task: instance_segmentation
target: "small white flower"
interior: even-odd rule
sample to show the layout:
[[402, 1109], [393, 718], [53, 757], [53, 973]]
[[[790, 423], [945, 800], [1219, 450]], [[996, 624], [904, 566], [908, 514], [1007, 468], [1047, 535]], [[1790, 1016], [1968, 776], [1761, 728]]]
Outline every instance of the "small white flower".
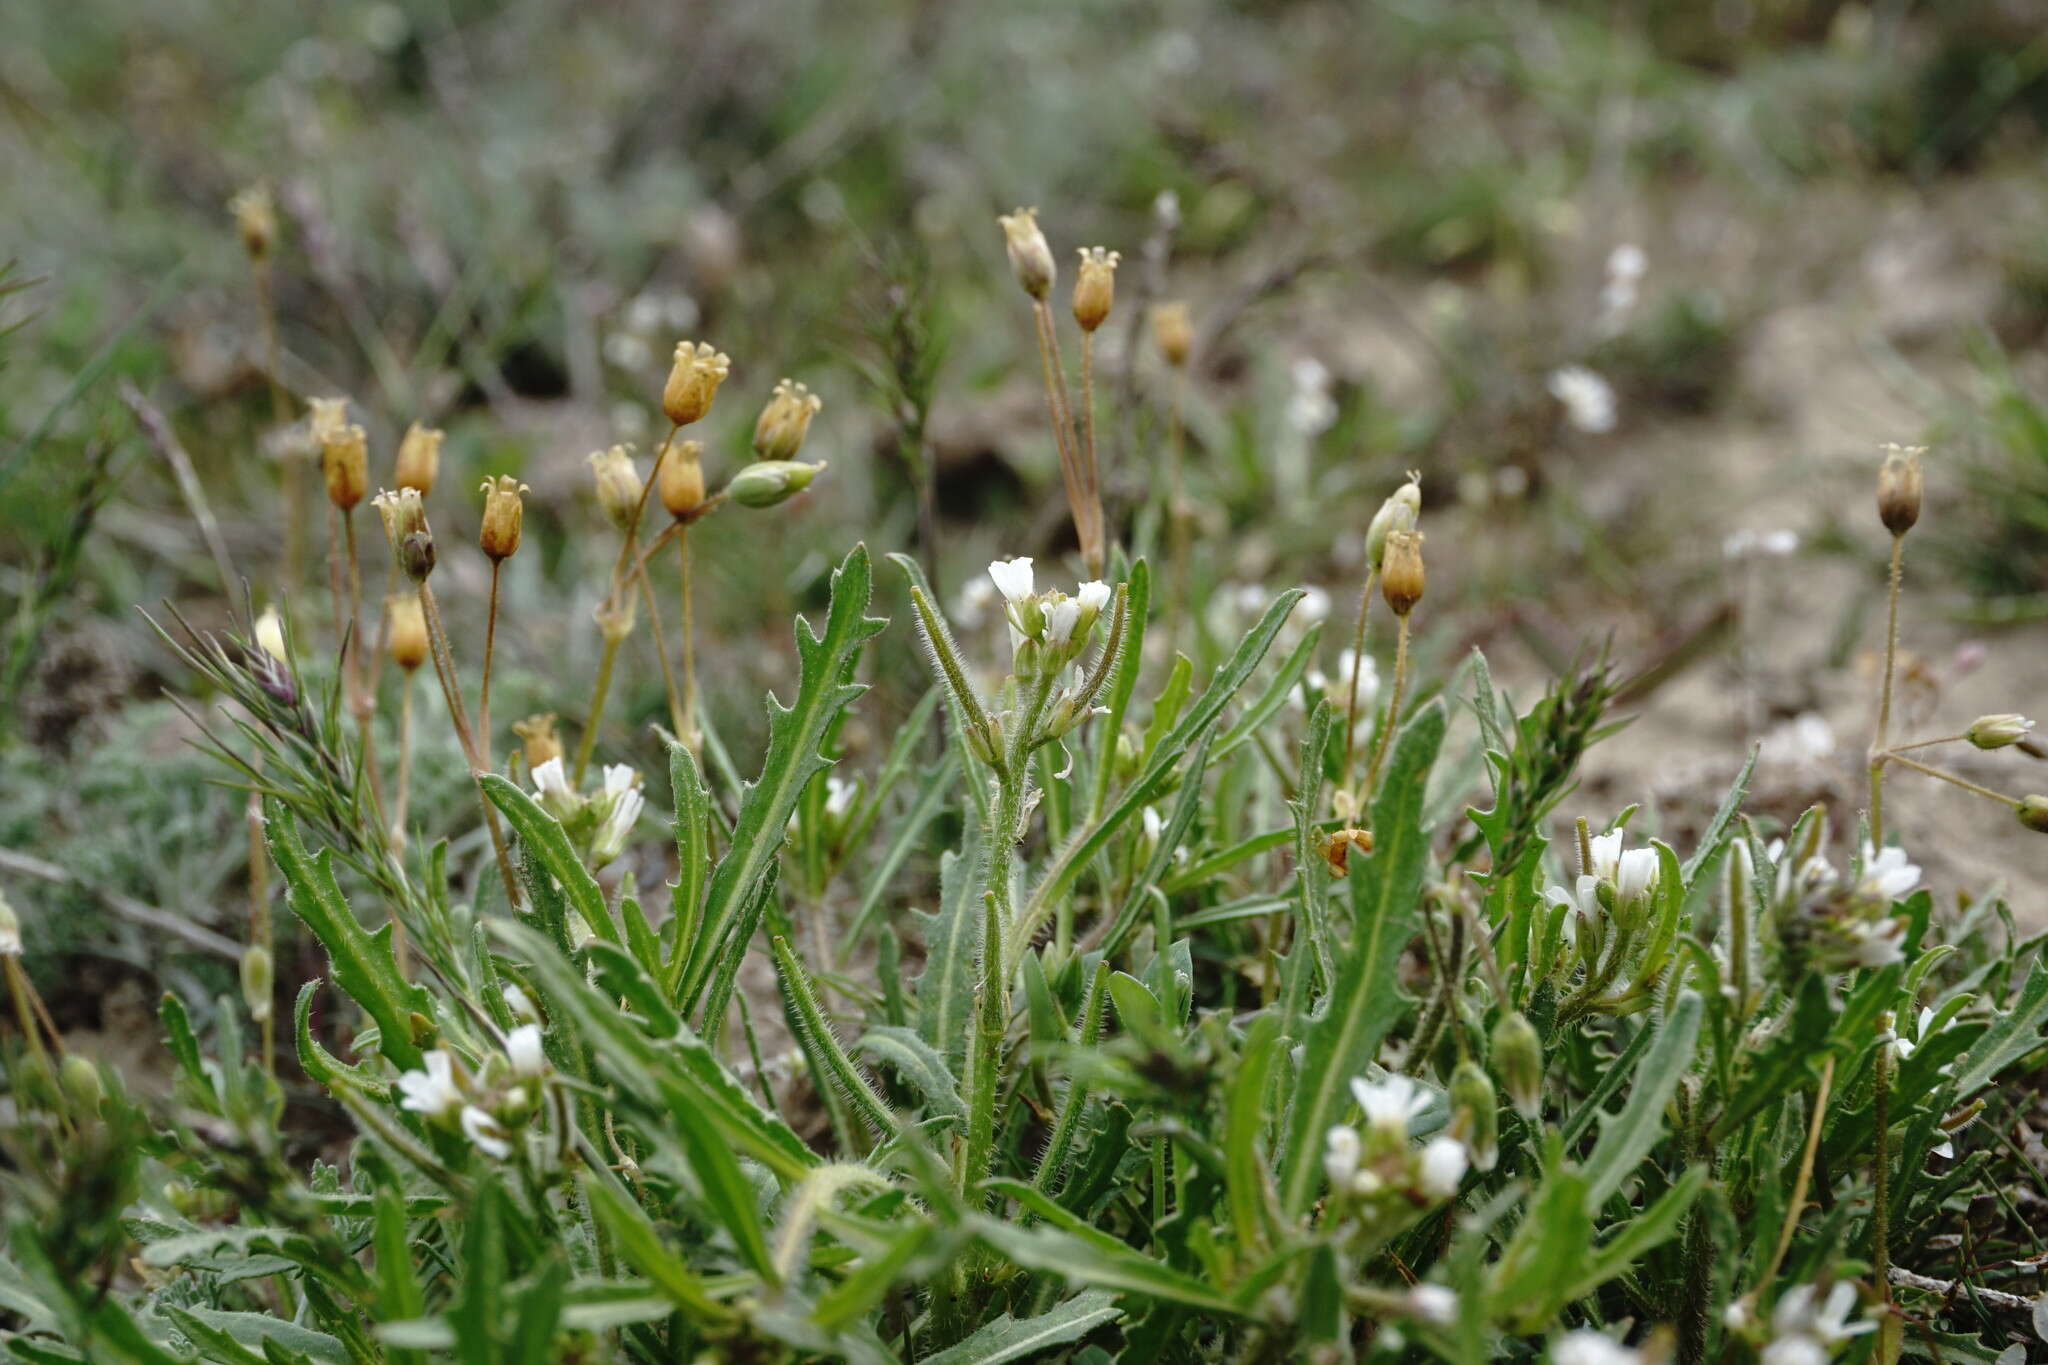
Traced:
[[1827, 1365], [1831, 1354], [1821, 1343], [1804, 1334], [1776, 1339], [1767, 1344], [1760, 1354], [1761, 1365]]
[[1035, 590], [1031, 557], [1018, 557], [1013, 559], [991, 562], [988, 573], [996, 588], [1009, 603], [1018, 604], [1030, 598]]
[[1762, 1359], [1770, 1365], [1825, 1365], [1834, 1347], [1855, 1336], [1874, 1331], [1877, 1323], [1868, 1320], [1849, 1322], [1849, 1316], [1857, 1306], [1856, 1288], [1847, 1282], [1835, 1284], [1824, 1303], [1815, 1305], [1816, 1291], [1812, 1285], [1800, 1285], [1786, 1292], [1779, 1300], [1772, 1316], [1773, 1341], [1763, 1350]]
[[644, 797], [638, 788], [628, 787], [612, 794], [610, 806], [592, 839], [590, 854], [592, 863], [601, 867], [616, 859], [623, 851], [644, 807]]
[[838, 819], [850, 812], [858, 793], [858, 784], [829, 773], [826, 778], [826, 799], [824, 805], [824, 815], [830, 819]]
[[1550, 1356], [1554, 1365], [1641, 1365], [1643, 1358], [1641, 1352], [1617, 1342], [1600, 1332], [1581, 1329], [1568, 1332], [1553, 1345]]
[[1909, 862], [1903, 849], [1895, 845], [1874, 851], [1867, 841], [1863, 846], [1862, 875], [1857, 888], [1859, 894], [1869, 899], [1888, 903], [1907, 897], [1921, 882], [1921, 868]]
[[1430, 1284], [1418, 1284], [1411, 1288], [1407, 1297], [1407, 1309], [1411, 1315], [1427, 1323], [1440, 1326], [1448, 1325], [1456, 1320], [1458, 1309], [1458, 1296], [1454, 1291], [1442, 1285]]
[[1358, 1076], [1349, 1082], [1352, 1092], [1371, 1127], [1394, 1132], [1405, 1138], [1411, 1121], [1427, 1109], [1433, 1097], [1407, 1076], [1393, 1072], [1377, 1083]]
[[542, 1028], [537, 1024], [529, 1023], [515, 1028], [505, 1038], [505, 1050], [514, 1075], [531, 1078], [544, 1075], [548, 1069], [544, 1053]]
[[17, 957], [23, 955], [23, 944], [18, 917], [2, 891], [0, 894], [0, 957]]
[[564, 761], [559, 755], [547, 760], [535, 768], [532, 774], [537, 794], [543, 803], [552, 806], [571, 806], [581, 799], [569, 785]]
[[1079, 585], [1075, 598], [1083, 611], [1093, 614], [1098, 614], [1107, 606], [1112, 596], [1112, 591], [1107, 584], [1099, 580], [1092, 580]]
[[1050, 595], [1044, 609], [1046, 644], [1055, 647], [1062, 647], [1070, 642], [1079, 620], [1081, 605], [1078, 600], [1056, 593]]
[[1553, 372], [1548, 379], [1548, 391], [1564, 406], [1567, 419], [1574, 427], [1591, 434], [1603, 434], [1613, 430], [1617, 421], [1615, 395], [1607, 381], [1594, 371], [1582, 366], [1568, 366]]
[[463, 1134], [485, 1155], [497, 1160], [503, 1160], [511, 1154], [510, 1134], [489, 1113], [475, 1105], [466, 1105], [461, 1112], [460, 1121]]
[[426, 1052], [423, 1057], [425, 1071], [407, 1071], [399, 1076], [397, 1084], [402, 1095], [401, 1108], [431, 1118], [443, 1117], [463, 1104], [464, 1097], [455, 1080], [452, 1055], [444, 1049], [437, 1048]]
[[1623, 850], [1624, 831], [1617, 829], [1591, 838], [1589, 844], [1595, 875], [1615, 883], [1617, 899], [1624, 904], [1646, 894], [1656, 886], [1660, 870], [1659, 856], [1654, 849]]
[[963, 629], [976, 629], [986, 618], [987, 609], [992, 605], [996, 595], [994, 585], [985, 578], [974, 578], [964, 585], [954, 605], [953, 615]]
[[1141, 812], [1142, 839], [1148, 847], [1156, 847], [1163, 832], [1163, 819], [1155, 806], [1145, 806]]
[[1850, 941], [1848, 956], [1850, 962], [1860, 967], [1878, 968], [1903, 960], [1902, 939], [1906, 925], [1903, 918], [1854, 921], [1845, 926], [1844, 932]]
[[1326, 1149], [1323, 1162], [1326, 1175], [1333, 1189], [1345, 1189], [1351, 1186], [1357, 1173], [1361, 1151], [1361, 1138], [1356, 1129], [1348, 1125], [1336, 1125], [1329, 1129], [1326, 1136]]
[[1424, 1145], [1418, 1165], [1418, 1185], [1423, 1194], [1432, 1198], [1447, 1199], [1455, 1195], [1468, 1168], [1469, 1158], [1463, 1142], [1448, 1136], [1438, 1136]]
[[629, 765], [615, 764], [606, 766], [604, 770], [604, 793], [614, 797], [639, 787], [639, 776], [636, 770]]
[[524, 1023], [538, 1023], [540, 1016], [538, 1010], [529, 996], [519, 985], [507, 983], [502, 989], [502, 995], [509, 1010], [514, 1018]]

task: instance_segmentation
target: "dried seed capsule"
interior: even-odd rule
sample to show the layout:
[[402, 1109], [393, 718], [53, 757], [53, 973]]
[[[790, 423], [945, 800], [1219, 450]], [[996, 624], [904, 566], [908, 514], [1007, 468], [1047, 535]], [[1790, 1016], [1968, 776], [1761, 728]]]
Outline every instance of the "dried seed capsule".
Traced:
[[1389, 533], [1386, 541], [1382, 566], [1382, 590], [1385, 601], [1397, 616], [1405, 617], [1424, 594], [1425, 577], [1421, 546], [1424, 536], [1418, 531], [1396, 530]]
[[328, 433], [322, 440], [321, 453], [323, 477], [330, 502], [345, 513], [358, 505], [367, 492], [367, 452], [366, 435], [359, 425], [343, 424]]
[[2018, 714], [2002, 713], [1978, 717], [1970, 726], [1965, 735], [1969, 742], [1979, 749], [1989, 750], [2009, 746], [2025, 739], [2034, 727], [2034, 722]]
[[428, 657], [429, 641], [423, 609], [417, 593], [398, 593], [386, 599], [385, 607], [388, 621], [388, 647], [393, 661], [408, 673], [418, 668]]
[[2016, 811], [2017, 817], [2022, 825], [2035, 832], [2048, 833], [2048, 796], [2031, 794], [2022, 798]]
[[539, 713], [515, 723], [512, 728], [523, 742], [522, 756], [529, 772], [536, 771], [551, 759], [560, 759], [563, 755], [563, 748], [556, 731], [556, 717], [554, 713]]
[[763, 461], [787, 461], [793, 459], [803, 445], [810, 423], [822, 406], [822, 399], [810, 393], [805, 385], [785, 378], [779, 381], [758, 419], [751, 447]]
[[1056, 266], [1048, 244], [1035, 219], [1036, 209], [1019, 207], [1008, 215], [999, 215], [999, 221], [1005, 236], [1006, 250], [1014, 273], [1020, 285], [1033, 299], [1044, 301], [1056, 279]]
[[1100, 247], [1079, 249], [1080, 265], [1072, 297], [1072, 310], [1076, 322], [1084, 332], [1094, 332], [1108, 318], [1114, 303], [1114, 273], [1120, 259], [1119, 253]]
[[703, 447], [701, 441], [685, 440], [674, 444], [667, 457], [662, 461], [658, 481], [658, 492], [666, 511], [679, 521], [693, 518], [705, 502], [706, 490], [701, 461]]
[[413, 489], [382, 490], [372, 502], [382, 519], [386, 535], [401, 570], [416, 584], [422, 582], [431, 574], [436, 562], [436, 550], [433, 535], [418, 491]]
[[1179, 370], [1187, 364], [1193, 344], [1193, 332], [1188, 306], [1180, 301], [1158, 304], [1153, 311], [1152, 318], [1154, 342], [1162, 357], [1169, 366]]
[[765, 508], [779, 504], [808, 486], [817, 473], [826, 467], [824, 462], [764, 461], [748, 465], [736, 474], [727, 486], [726, 492], [736, 503], [751, 508]]
[[686, 340], [678, 343], [674, 351], [672, 368], [664, 388], [663, 412], [675, 426], [687, 425], [702, 419], [710, 410], [718, 388], [729, 373], [730, 359], [707, 343], [692, 343]]
[[481, 548], [495, 562], [512, 556], [520, 546], [523, 521], [523, 494], [529, 490], [526, 485], [508, 475], [484, 480], [481, 487], [485, 500], [479, 537]]
[[634, 467], [629, 446], [615, 445], [604, 451], [594, 452], [588, 457], [593, 471], [598, 501], [607, 518], [622, 532], [631, 529], [637, 521], [641, 505], [642, 483]]
[[1887, 445], [1878, 483], [1878, 508], [1881, 521], [1894, 536], [1902, 536], [1916, 524], [1922, 508], [1923, 483], [1920, 458], [1926, 448]]
[[252, 261], [265, 261], [273, 248], [278, 228], [275, 208], [267, 187], [253, 186], [238, 193], [228, 202], [243, 248]]
[[425, 427], [416, 422], [410, 425], [401, 440], [396, 460], [395, 481], [398, 487], [415, 489], [423, 495], [430, 494], [438, 473], [440, 449], [445, 434], [441, 430]]

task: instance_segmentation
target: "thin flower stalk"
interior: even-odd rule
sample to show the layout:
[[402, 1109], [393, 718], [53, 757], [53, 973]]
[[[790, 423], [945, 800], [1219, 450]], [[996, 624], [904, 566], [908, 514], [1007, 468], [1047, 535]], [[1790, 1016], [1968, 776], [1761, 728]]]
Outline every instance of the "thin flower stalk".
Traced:
[[1892, 538], [1889, 568], [1886, 637], [1879, 707], [1868, 772], [1869, 788], [1869, 820], [1872, 843], [1881, 845], [1883, 841], [1883, 793], [1884, 771], [1888, 757], [1887, 746], [1894, 691], [1898, 630], [1898, 610], [1902, 584], [1903, 533], [1895, 533]]
[[[637, 508], [622, 530], [622, 543], [611, 573], [605, 612], [615, 620], [623, 609], [622, 597], [633, 590], [633, 570], [639, 523], [660, 476], [662, 465], [681, 427], [673, 421], [642, 484]], [[608, 623], [604, 629], [605, 639], [584, 731], [580, 739], [571, 782], [580, 788], [593, 752], [623, 634]]]
[[1347, 685], [1346, 714], [1342, 763], [1337, 776], [1336, 791], [1348, 792], [1355, 751], [1361, 676], [1364, 670], [1370, 611], [1377, 574], [1377, 563], [1368, 567], [1362, 589], [1355, 621], [1352, 645], [1352, 665]]
[[[1905, 767], [1948, 783], [2011, 808], [2018, 809], [2023, 805], [2021, 800], [1996, 791], [1949, 772], [1903, 756], [1897, 749], [1879, 754], [1880, 761], [1895, 762]], [[1874, 843], [1878, 828], [1873, 820], [1872, 834]]]
[[1363, 809], [1375, 791], [1392, 733], [1397, 725], [1404, 694], [1409, 662], [1410, 625], [1407, 616], [1397, 618], [1396, 648], [1390, 697], [1384, 718], [1374, 739], [1374, 745], [1357, 807]]
[[423, 578], [417, 586], [423, 614], [426, 622], [432, 658], [458, 740], [469, 762], [510, 904], [517, 908], [522, 899], [497, 810], [484, 791], [481, 780], [486, 771], [481, 762], [481, 754], [467, 720], [441, 614], [430, 583]]
[[[493, 769], [490, 715], [490, 702], [495, 650], [495, 636], [500, 604], [501, 559], [492, 557], [491, 572], [481, 676], [476, 738], [481, 767], [488, 771]], [[408, 677], [406, 696], [408, 706], [410, 699], [410, 681]]]

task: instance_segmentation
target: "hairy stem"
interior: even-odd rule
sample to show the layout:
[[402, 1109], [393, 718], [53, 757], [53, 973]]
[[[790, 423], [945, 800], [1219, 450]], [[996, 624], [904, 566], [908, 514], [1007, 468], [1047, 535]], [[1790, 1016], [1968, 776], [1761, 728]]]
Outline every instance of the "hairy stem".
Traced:
[[1397, 726], [1406, 683], [1410, 629], [1408, 616], [1398, 617], [1395, 661], [1390, 698], [1385, 717], [1375, 737], [1374, 749], [1358, 804], [1360, 809], [1364, 808], [1374, 792], [1392, 733]]
[[679, 739], [695, 753], [700, 743], [696, 728], [698, 689], [694, 649], [694, 620], [692, 563], [687, 524], [680, 524], [677, 531], [679, 571], [680, 643], [682, 661], [682, 694]]
[[1350, 787], [1358, 714], [1360, 675], [1363, 671], [1370, 609], [1377, 573], [1377, 566], [1369, 566], [1361, 592], [1352, 643], [1352, 666], [1347, 688], [1346, 722], [1342, 761], [1334, 791], [1348, 792]]
[[1873, 847], [1883, 847], [1883, 786], [1886, 751], [1893, 700], [1898, 632], [1898, 610], [1902, 584], [1903, 534], [1894, 533], [1892, 540], [1889, 570], [1887, 620], [1884, 662], [1878, 713], [1869, 764], [1869, 812], [1870, 837]]

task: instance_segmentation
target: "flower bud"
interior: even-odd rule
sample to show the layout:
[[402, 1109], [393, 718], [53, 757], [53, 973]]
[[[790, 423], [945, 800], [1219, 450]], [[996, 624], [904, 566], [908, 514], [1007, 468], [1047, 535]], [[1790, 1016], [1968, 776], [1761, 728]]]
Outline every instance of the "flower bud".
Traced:
[[658, 479], [658, 492], [665, 510], [677, 520], [692, 520], [705, 503], [706, 490], [701, 461], [703, 447], [701, 441], [685, 440], [674, 444], [668, 455], [661, 463]]
[[2022, 798], [2016, 810], [2017, 817], [2022, 825], [2035, 832], [2048, 833], [2048, 795], [2030, 794]]
[[1100, 327], [1110, 314], [1114, 299], [1114, 273], [1120, 259], [1119, 253], [1100, 247], [1079, 249], [1081, 263], [1072, 296], [1072, 310], [1076, 322], [1084, 332], [1092, 333]]
[[254, 624], [254, 637], [259, 649], [281, 664], [287, 661], [287, 649], [281, 616], [277, 608], [273, 605], [266, 608]]
[[389, 596], [385, 602], [389, 651], [393, 661], [407, 673], [415, 671], [428, 657], [429, 642], [423, 609], [417, 593], [406, 592]]
[[260, 262], [267, 259], [275, 243], [278, 227], [274, 204], [266, 187], [254, 186], [243, 190], [231, 198], [229, 205], [243, 248], [252, 261]]
[[1382, 565], [1385, 544], [1388, 534], [1395, 530], [1411, 531], [1415, 529], [1421, 505], [1419, 473], [1411, 471], [1408, 480], [1384, 501], [1370, 522], [1366, 539], [1367, 567], [1376, 572]]
[[750, 464], [735, 474], [725, 491], [738, 504], [752, 508], [767, 508], [784, 501], [807, 486], [819, 471], [827, 467], [823, 461], [814, 464], [792, 461], [772, 460]]
[[1385, 546], [1382, 565], [1382, 594], [1390, 609], [1399, 617], [1406, 617], [1424, 593], [1425, 578], [1421, 547], [1423, 536], [1419, 531], [1389, 531]]
[[23, 948], [19, 919], [4, 893], [0, 893], [0, 957], [22, 956]]
[[1153, 336], [1156, 347], [1167, 364], [1177, 370], [1187, 365], [1193, 342], [1193, 332], [1188, 306], [1180, 301], [1157, 304], [1152, 313]]
[[431, 528], [427, 521], [419, 492], [413, 489], [382, 490], [372, 502], [382, 519], [387, 539], [391, 546], [400, 569], [416, 584], [422, 582], [432, 573], [436, 560], [436, 550]]
[[273, 963], [271, 953], [259, 943], [245, 949], [240, 962], [240, 979], [244, 1001], [252, 1019], [260, 1022], [271, 1017], [273, 1003]]
[[822, 407], [822, 399], [810, 393], [805, 385], [784, 378], [778, 382], [758, 419], [751, 446], [763, 461], [785, 461], [793, 459], [804, 443], [811, 420]]
[[2034, 726], [2034, 722], [2018, 714], [2002, 713], [1982, 716], [1970, 725], [1965, 735], [1969, 742], [1979, 749], [1990, 750], [2008, 746], [2025, 739]]
[[641, 505], [642, 483], [632, 462], [630, 446], [614, 445], [607, 450], [592, 453], [588, 458], [592, 467], [599, 504], [607, 518], [622, 532], [630, 530], [637, 521]]
[[445, 433], [438, 429], [424, 427], [416, 422], [410, 425], [401, 440], [396, 460], [395, 481], [398, 487], [414, 489], [424, 496], [430, 493], [437, 477], [441, 446]]
[[1491, 1080], [1476, 1062], [1468, 1058], [1455, 1067], [1448, 1089], [1451, 1132], [1465, 1144], [1473, 1166], [1482, 1171], [1493, 1170], [1498, 1154], [1498, 1100]]
[[1881, 521], [1894, 536], [1902, 536], [1915, 525], [1921, 512], [1923, 483], [1920, 459], [1926, 448], [1887, 445], [1878, 483], [1878, 508]]
[[538, 713], [516, 723], [511, 727], [523, 742], [522, 756], [528, 771], [535, 771], [550, 760], [562, 758], [564, 750], [556, 731], [556, 715], [552, 713]]
[[663, 411], [673, 425], [684, 426], [700, 420], [709, 412], [719, 386], [730, 372], [730, 358], [707, 343], [692, 343], [686, 340], [678, 343], [674, 351], [672, 367], [663, 391]]
[[508, 475], [484, 480], [481, 487], [485, 500], [480, 531], [480, 545], [484, 552], [496, 562], [512, 556], [519, 548], [523, 522], [523, 494], [528, 491], [528, 486]]
[[1056, 277], [1056, 264], [1046, 240], [1035, 219], [1036, 209], [1019, 207], [1011, 214], [998, 216], [1005, 238], [1006, 250], [1014, 273], [1021, 287], [1035, 300], [1043, 301], [1047, 297]]
[[367, 493], [367, 451], [366, 436], [360, 425], [342, 424], [326, 434], [321, 443], [322, 470], [327, 493], [332, 504], [343, 512], [351, 511]]
[[1508, 1010], [1497, 1022], [1491, 1036], [1491, 1061], [1495, 1075], [1517, 1111], [1525, 1119], [1533, 1121], [1540, 1115], [1542, 1106], [1543, 1053], [1541, 1041], [1534, 1027], [1520, 1010]]
[[80, 1054], [74, 1053], [65, 1057], [59, 1068], [59, 1083], [71, 1107], [89, 1114], [96, 1114], [105, 1096], [104, 1084], [98, 1066], [90, 1059]]

